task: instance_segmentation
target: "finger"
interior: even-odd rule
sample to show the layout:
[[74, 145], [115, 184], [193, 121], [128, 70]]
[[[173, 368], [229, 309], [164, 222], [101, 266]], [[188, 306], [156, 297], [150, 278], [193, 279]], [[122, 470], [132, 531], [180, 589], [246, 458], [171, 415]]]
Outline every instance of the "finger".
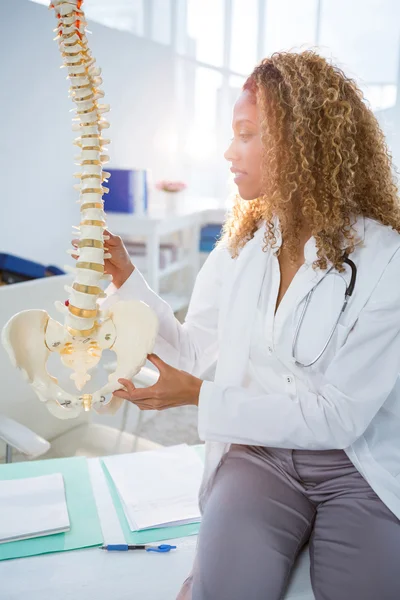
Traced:
[[[117, 396], [125, 399], [131, 401], [133, 396], [136, 392], [136, 388], [134, 386], [130, 387], [124, 386], [123, 388], [116, 390], [116, 391], [112, 393]], [[138, 400], [138, 402], [143, 402], [143, 400]], [[136, 403], [136, 399], [135, 397], [135, 401]]]
[[130, 401], [130, 397], [128, 392], [124, 390], [117, 390], [113, 392], [113, 396], [124, 399], [125, 400]]
[[136, 388], [129, 393], [130, 400], [134, 402], [141, 402], [150, 400], [152, 398], [157, 398], [158, 394], [158, 388], [155, 384], [155, 386], [151, 386], [146, 388]]
[[147, 356], [148, 360], [157, 367], [157, 369], [161, 372], [165, 367], [170, 366], [162, 360], [156, 354], [152, 353]]
[[131, 404], [132, 404], [138, 408], [142, 411], [146, 411], [153, 410], [155, 409], [149, 404], [147, 403], [141, 403], [130, 400]]
[[[79, 240], [77, 239], [73, 239], [71, 243], [74, 248], [78, 248]], [[73, 259], [78, 260], [79, 256], [75, 254], [73, 254], [71, 255]]]
[[104, 230], [104, 235], [105, 235], [109, 238], [107, 241], [107, 245], [110, 246], [118, 246], [120, 243], [121, 238], [120, 237], [113, 234], [107, 230]]
[[130, 395], [126, 391], [122, 390], [118, 390], [113, 393], [113, 395], [117, 397], [125, 400], [133, 404], [139, 408], [141, 410], [153, 410], [153, 407], [146, 401], [141, 401], [133, 400]]
[[117, 382], [121, 383], [124, 388], [126, 388], [126, 389], [129, 394], [132, 394], [136, 389], [132, 381], [131, 381], [127, 379], [121, 378], [117, 380], [119, 381]]

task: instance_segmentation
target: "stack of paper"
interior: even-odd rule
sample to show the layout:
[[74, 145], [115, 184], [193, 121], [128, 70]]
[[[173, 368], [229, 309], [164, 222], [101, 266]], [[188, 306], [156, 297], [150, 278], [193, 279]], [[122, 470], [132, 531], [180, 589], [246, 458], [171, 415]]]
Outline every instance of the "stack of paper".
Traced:
[[158, 527], [171, 526], [200, 522], [200, 514], [198, 504], [198, 493], [203, 471], [203, 464], [195, 450], [185, 444], [157, 450], [141, 452], [125, 455], [117, 455], [105, 458], [103, 461], [117, 489], [131, 531], [136, 531]]
[[64, 481], [60, 473], [29, 478], [0, 481], [0, 543], [26, 539], [64, 532], [69, 530], [70, 524], [65, 496]]

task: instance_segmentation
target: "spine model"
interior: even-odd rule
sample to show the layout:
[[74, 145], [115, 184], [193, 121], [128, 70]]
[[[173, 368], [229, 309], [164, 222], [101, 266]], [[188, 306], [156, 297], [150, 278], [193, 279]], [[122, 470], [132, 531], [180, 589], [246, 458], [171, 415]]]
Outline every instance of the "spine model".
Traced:
[[[104, 247], [105, 216], [102, 195], [108, 191], [103, 185], [109, 176], [102, 168], [108, 157], [104, 146], [110, 141], [102, 138], [102, 131], [109, 125], [102, 115], [110, 109], [99, 101], [104, 95], [100, 88], [102, 82], [100, 69], [96, 67], [87, 43], [85, 28], [86, 23], [81, 0], [53, 0], [50, 8], [54, 9], [57, 20], [57, 39], [70, 84], [70, 95], [76, 106], [73, 129], [80, 133], [74, 143], [81, 149], [77, 159], [80, 169], [77, 174], [81, 217], [79, 226], [74, 234], [78, 238], [78, 249], [68, 253], [78, 256], [72, 284], [65, 287], [69, 296], [66, 302], [56, 301], [56, 306], [64, 316], [64, 324], [54, 320], [45, 310], [35, 309], [23, 310], [11, 317], [1, 331], [1, 341], [13, 365], [20, 370], [39, 398], [53, 415], [61, 419], [76, 418], [82, 410], [113, 414], [124, 401], [113, 393], [121, 388], [120, 379], [132, 379], [145, 364], [148, 354], [153, 351], [158, 329], [157, 317], [147, 304], [138, 300], [104, 302], [101, 311], [99, 299], [106, 296], [100, 285], [102, 279], [111, 280], [111, 276], [104, 273], [105, 260], [112, 257]], [[106, 383], [98, 389], [94, 380], [91, 390], [82, 390], [91, 379], [90, 370], [99, 365], [104, 350], [111, 350], [116, 357], [115, 370], [108, 375]], [[46, 366], [51, 353], [57, 353], [63, 366], [72, 370], [70, 377], [79, 393], [61, 387], [56, 377], [50, 374]]]
[[86, 22], [81, 0], [54, 0], [49, 7], [55, 10], [57, 21], [57, 39], [70, 84], [70, 95], [76, 106], [76, 116], [73, 120], [73, 130], [79, 133], [74, 143], [80, 148], [80, 153], [76, 158], [81, 170], [74, 175], [81, 181], [75, 187], [79, 192], [79, 198], [81, 217], [79, 227], [75, 227], [79, 241], [77, 250], [68, 252], [78, 254], [76, 273], [72, 287], [68, 287], [69, 298], [64, 307], [65, 317], [65, 327], [69, 334], [75, 337], [91, 337], [99, 323], [98, 298], [105, 296], [98, 282], [103, 279], [111, 279], [104, 272], [104, 259], [111, 256], [104, 251], [104, 240], [105, 218], [103, 196], [109, 189], [103, 186], [110, 174], [103, 170], [103, 166], [108, 160], [105, 145], [110, 141], [102, 137], [102, 130], [108, 128], [109, 124], [102, 115], [109, 110], [109, 105], [98, 103], [105, 93], [100, 90], [101, 80], [101, 69], [95, 66], [95, 61], [88, 46], [85, 30]]

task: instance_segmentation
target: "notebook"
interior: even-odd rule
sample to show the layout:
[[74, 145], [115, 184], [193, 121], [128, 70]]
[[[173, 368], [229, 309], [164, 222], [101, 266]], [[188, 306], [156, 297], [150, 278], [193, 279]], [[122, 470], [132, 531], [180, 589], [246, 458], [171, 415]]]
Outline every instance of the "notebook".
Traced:
[[63, 476], [59, 473], [47, 475], [20, 479], [0, 480], [0, 543], [16, 541], [65, 532], [70, 529], [70, 524], [66, 500]]
[[169, 527], [200, 522], [200, 513], [198, 505], [198, 494], [203, 472], [203, 464], [195, 449], [183, 444], [158, 450], [106, 457], [103, 461], [116, 488], [127, 520], [131, 531], [139, 531], [162, 527]]

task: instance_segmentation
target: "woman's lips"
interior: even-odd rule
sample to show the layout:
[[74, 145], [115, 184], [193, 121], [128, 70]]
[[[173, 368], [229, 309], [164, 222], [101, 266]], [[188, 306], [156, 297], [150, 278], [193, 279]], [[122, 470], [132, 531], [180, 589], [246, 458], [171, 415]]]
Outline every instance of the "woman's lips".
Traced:
[[237, 169], [231, 168], [231, 172], [235, 175], [234, 180], [235, 183], [237, 183], [244, 179], [247, 175], [247, 173], [243, 171]]
[[243, 173], [236, 175], [234, 178], [234, 182], [237, 184], [243, 180], [246, 176], [246, 174], [244, 173]]

